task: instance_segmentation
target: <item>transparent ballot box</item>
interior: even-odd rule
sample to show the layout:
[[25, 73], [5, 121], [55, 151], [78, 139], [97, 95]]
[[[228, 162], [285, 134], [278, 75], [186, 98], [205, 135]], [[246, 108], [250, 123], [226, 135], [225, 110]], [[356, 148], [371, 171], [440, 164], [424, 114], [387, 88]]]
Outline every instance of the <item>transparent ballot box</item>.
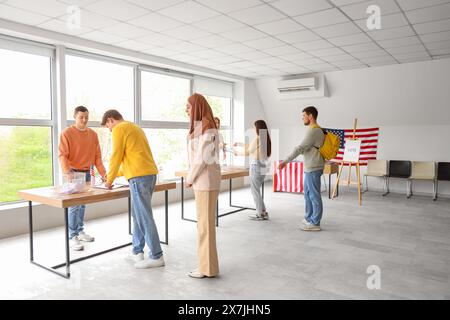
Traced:
[[84, 192], [88, 190], [90, 188], [89, 187], [86, 183], [86, 174], [82, 172], [70, 172], [72, 173], [63, 174], [62, 176], [61, 183], [57, 188], [59, 193], [67, 194], [71, 194]]

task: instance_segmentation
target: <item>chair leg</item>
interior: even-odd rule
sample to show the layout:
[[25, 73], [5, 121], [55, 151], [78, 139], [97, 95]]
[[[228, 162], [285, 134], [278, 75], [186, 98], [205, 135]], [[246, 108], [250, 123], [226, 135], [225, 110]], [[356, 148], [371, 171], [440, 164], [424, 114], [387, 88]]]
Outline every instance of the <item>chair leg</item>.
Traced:
[[407, 199], [410, 199], [412, 195], [412, 180], [408, 179], [407, 182]]
[[438, 182], [439, 181], [435, 180], [433, 182], [434, 195], [433, 193], [433, 201], [436, 201], [437, 199], [437, 194]]
[[390, 193], [389, 186], [389, 177], [386, 177], [386, 192], [381, 196], [385, 196], [389, 194]]

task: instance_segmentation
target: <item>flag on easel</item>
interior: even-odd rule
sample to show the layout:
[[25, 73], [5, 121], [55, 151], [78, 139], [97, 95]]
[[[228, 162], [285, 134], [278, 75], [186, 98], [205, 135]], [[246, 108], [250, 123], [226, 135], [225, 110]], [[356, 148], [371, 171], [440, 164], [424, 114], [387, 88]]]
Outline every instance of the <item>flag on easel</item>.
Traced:
[[278, 171], [278, 165], [283, 161], [274, 161], [273, 192], [282, 192], [303, 193], [303, 162], [296, 161], [288, 163], [284, 169]]

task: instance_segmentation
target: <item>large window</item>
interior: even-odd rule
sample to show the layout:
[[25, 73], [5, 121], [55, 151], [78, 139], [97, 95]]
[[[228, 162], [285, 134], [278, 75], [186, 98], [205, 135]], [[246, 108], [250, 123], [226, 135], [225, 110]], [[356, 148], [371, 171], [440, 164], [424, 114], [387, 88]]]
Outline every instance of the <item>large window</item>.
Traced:
[[134, 71], [132, 66], [125, 65], [77, 56], [66, 55], [66, 81], [67, 103], [67, 120], [73, 120], [73, 111], [76, 106], [82, 105], [88, 108], [90, 112], [90, 121], [100, 121], [104, 112], [109, 109], [117, 109], [126, 120], [134, 121]]
[[186, 78], [177, 77], [151, 72], [142, 71], [141, 76], [142, 115], [142, 120], [159, 121], [176, 121], [185, 122], [186, 120], [185, 108], [186, 102], [191, 93], [191, 80]]
[[34, 47], [31, 45], [17, 44], [17, 50], [11, 49], [16, 45], [12, 41], [0, 40], [0, 192], [0, 203], [19, 201], [17, 191], [31, 188], [49, 186], [53, 185], [53, 166], [52, 137], [54, 125], [52, 118], [51, 61], [52, 50], [39, 48], [36, 54], [32, 54]]

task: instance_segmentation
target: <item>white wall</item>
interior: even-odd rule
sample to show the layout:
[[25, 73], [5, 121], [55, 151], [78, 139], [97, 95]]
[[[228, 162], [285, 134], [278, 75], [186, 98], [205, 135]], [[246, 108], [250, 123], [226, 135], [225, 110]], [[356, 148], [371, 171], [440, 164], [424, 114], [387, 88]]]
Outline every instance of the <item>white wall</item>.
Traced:
[[[255, 81], [270, 125], [270, 127], [280, 129], [280, 153], [283, 158], [301, 141], [304, 131], [300, 119], [301, 111], [305, 106], [314, 105], [319, 109], [319, 122], [322, 126], [340, 128], [352, 128], [354, 118], [358, 118], [358, 127], [380, 127], [378, 159], [440, 161], [450, 161], [450, 148], [446, 142], [450, 137], [450, 88], [449, 83], [450, 59], [431, 61], [325, 73], [330, 95], [324, 98], [289, 100], [280, 100], [276, 87], [277, 79], [264, 79]], [[432, 189], [429, 183], [415, 183], [414, 193], [430, 193]], [[393, 180], [392, 189], [401, 192], [405, 192], [404, 182]], [[443, 182], [440, 186], [440, 192], [450, 196], [450, 183]], [[368, 182], [374, 187], [381, 187], [380, 183], [372, 179]]]

